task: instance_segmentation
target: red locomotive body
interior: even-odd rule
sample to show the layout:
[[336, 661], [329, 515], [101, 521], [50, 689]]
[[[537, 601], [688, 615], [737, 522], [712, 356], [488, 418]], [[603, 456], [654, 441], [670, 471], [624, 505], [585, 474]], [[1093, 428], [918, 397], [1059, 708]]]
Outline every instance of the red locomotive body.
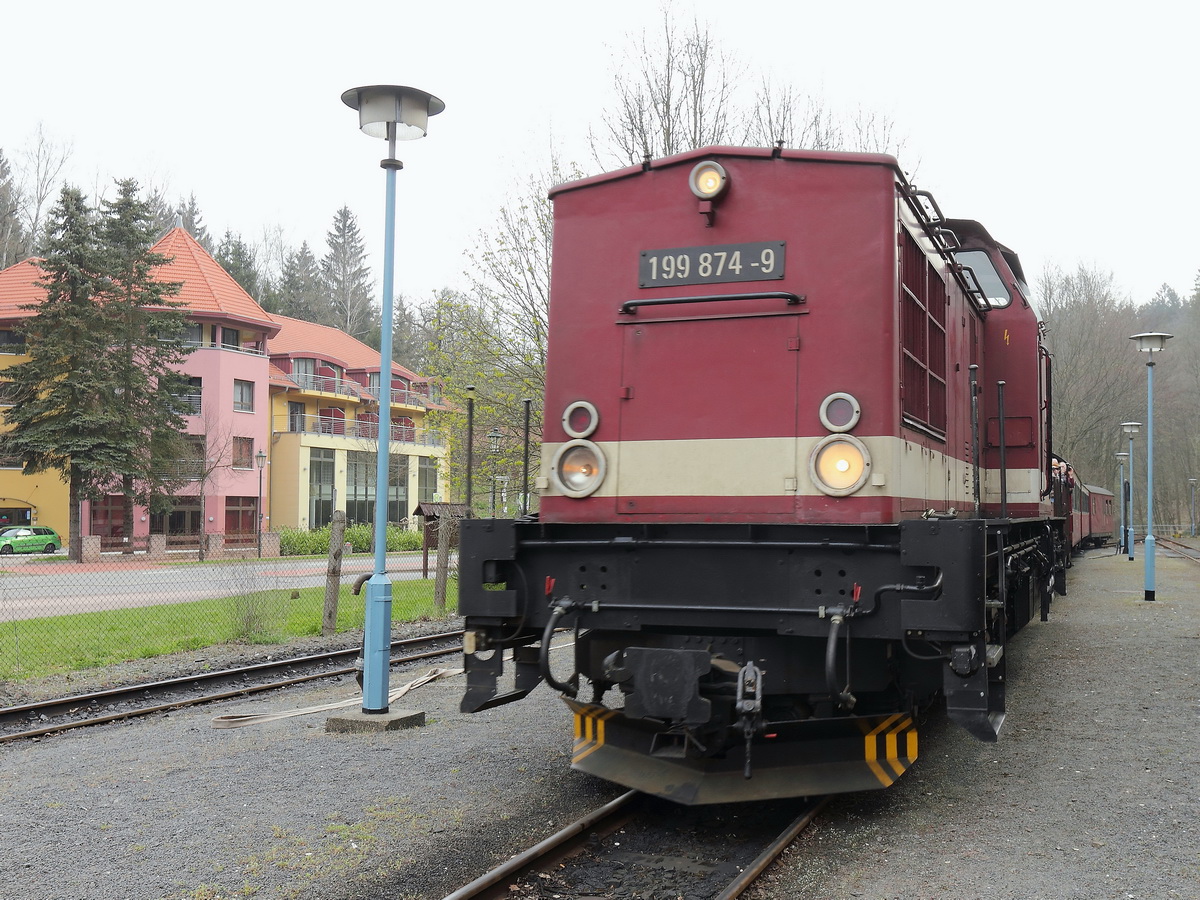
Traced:
[[[540, 514], [518, 522], [467, 521], [462, 536], [460, 610], [468, 620], [468, 711], [519, 698], [543, 679], [566, 694], [577, 719], [576, 767], [690, 804], [887, 786], [917, 755], [913, 711], [941, 694], [953, 718], [981, 739], [994, 740], [1003, 716], [1005, 643], [1064, 583], [1065, 521], [1051, 511], [1047, 360], [1017, 258], [973, 221], [944, 219], [930, 195], [914, 190], [889, 156], [720, 147], [693, 152], [555, 188], [555, 223]], [[571, 678], [560, 682], [550, 663], [550, 637], [556, 626], [573, 622], [580, 631]], [[501, 693], [502, 656], [492, 649], [513, 647], [517, 683]], [[591, 702], [576, 699], [581, 677], [593, 686]]]

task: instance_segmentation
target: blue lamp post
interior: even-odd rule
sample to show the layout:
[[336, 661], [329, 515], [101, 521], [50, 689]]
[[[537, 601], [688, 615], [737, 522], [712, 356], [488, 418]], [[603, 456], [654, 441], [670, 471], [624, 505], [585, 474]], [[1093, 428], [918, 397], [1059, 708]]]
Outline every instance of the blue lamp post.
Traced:
[[1127, 529], [1125, 544], [1129, 562], [1134, 560], [1134, 538], [1132, 492], [1132, 483], [1134, 467], [1133, 442], [1133, 437], [1138, 433], [1142, 423], [1134, 422], [1125, 422], [1120, 425], [1124, 433], [1128, 436], [1129, 444], [1128, 458], [1129, 462], [1129, 477], [1123, 486], [1122, 504], [1128, 503], [1128, 515], [1124, 517]]
[[1145, 601], [1155, 601], [1155, 540], [1153, 532], [1153, 387], [1154, 353], [1164, 350], [1166, 341], [1174, 335], [1155, 332], [1147, 332], [1134, 335], [1129, 338], [1137, 342], [1139, 351], [1147, 353], [1148, 390], [1147, 415], [1147, 529], [1145, 541]]
[[413, 140], [426, 136], [429, 117], [443, 112], [446, 104], [429, 93], [409, 87], [392, 85], [375, 85], [355, 88], [343, 93], [341, 99], [347, 106], [358, 111], [361, 130], [369, 136], [388, 140], [388, 156], [379, 164], [386, 170], [385, 235], [381, 332], [378, 439], [374, 525], [374, 572], [367, 586], [363, 651], [363, 713], [388, 713], [392, 585], [386, 570], [386, 543], [391, 425], [391, 366], [393, 335], [393, 288], [396, 173], [403, 165], [395, 156], [397, 140]]
[[1125, 477], [1125, 460], [1129, 458], [1130, 454], [1126, 452], [1118, 452], [1115, 455], [1118, 460], [1120, 469], [1119, 486], [1120, 525], [1118, 535], [1118, 554], [1125, 549], [1126, 532], [1125, 531], [1125, 496], [1126, 490], [1125, 486], [1126, 482]]
[[1196, 478], [1189, 478], [1188, 480], [1190, 487], [1190, 509], [1191, 531], [1191, 536], [1195, 537], [1196, 533], [1195, 500], [1195, 495], [1197, 480]]

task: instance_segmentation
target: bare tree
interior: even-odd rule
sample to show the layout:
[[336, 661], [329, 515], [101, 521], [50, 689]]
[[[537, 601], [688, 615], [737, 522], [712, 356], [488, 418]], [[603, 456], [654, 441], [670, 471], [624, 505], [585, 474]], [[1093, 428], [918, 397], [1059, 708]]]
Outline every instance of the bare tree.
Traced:
[[636, 164], [647, 158], [665, 156], [713, 144], [779, 145], [821, 150], [858, 150], [895, 153], [902, 147], [893, 122], [879, 113], [861, 109], [847, 117], [830, 108], [823, 99], [803, 93], [790, 84], [775, 82], [769, 74], [760, 74], [752, 92], [745, 87], [746, 66], [722, 47], [706, 25], [694, 18], [681, 29], [669, 3], [663, 6], [661, 28], [654, 36], [644, 32], [633, 38], [613, 77], [615, 104], [604, 112], [600, 129], [590, 133], [591, 153], [603, 168]]
[[1096, 480], [1111, 468], [1112, 455], [1119, 447], [1119, 422], [1143, 418], [1144, 396], [1135, 389], [1143, 377], [1134, 354], [1120, 352], [1136, 328], [1136, 311], [1130, 300], [1118, 291], [1112, 274], [1079, 266], [1074, 273], [1066, 274], [1056, 267], [1047, 266], [1039, 280], [1048, 345], [1053, 357], [1054, 449], [1088, 479]]
[[48, 139], [40, 123], [31, 146], [22, 152], [24, 186], [22, 190], [24, 201], [22, 209], [23, 225], [35, 249], [40, 247], [45, 226], [45, 219], [50, 199], [58, 190], [62, 172], [70, 156], [70, 147], [58, 144]]

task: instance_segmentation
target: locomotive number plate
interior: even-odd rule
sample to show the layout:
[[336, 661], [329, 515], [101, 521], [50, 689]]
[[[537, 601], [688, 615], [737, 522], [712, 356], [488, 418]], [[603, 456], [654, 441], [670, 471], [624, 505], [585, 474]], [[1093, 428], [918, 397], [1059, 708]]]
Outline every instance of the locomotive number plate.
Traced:
[[760, 242], [651, 250], [641, 251], [639, 262], [639, 285], [643, 288], [677, 285], [779, 280], [784, 277], [786, 241], [768, 241]]

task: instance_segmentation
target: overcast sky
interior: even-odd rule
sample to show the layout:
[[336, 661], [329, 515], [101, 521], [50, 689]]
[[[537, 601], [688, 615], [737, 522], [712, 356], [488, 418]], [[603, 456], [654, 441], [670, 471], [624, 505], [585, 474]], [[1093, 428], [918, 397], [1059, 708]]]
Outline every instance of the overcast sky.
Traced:
[[[429, 91], [447, 103], [423, 140], [401, 145], [396, 288], [419, 301], [441, 286], [461, 286], [466, 252], [500, 209], [556, 153], [595, 172], [585, 138], [612, 100], [613, 72], [633, 37], [662, 23], [657, 0], [458, 2], [226, 2], [61, 1], [50, 6], [25, 3], [4, 12], [4, 89], [0, 91], [0, 147], [12, 159], [30, 146], [39, 123], [50, 140], [71, 147], [69, 179], [92, 196], [115, 177], [133, 176], [176, 197], [194, 193], [214, 238], [230, 228], [252, 243], [276, 225], [294, 246], [306, 239], [319, 257], [334, 211], [347, 204], [357, 216], [378, 277], [382, 246], [385, 143], [358, 132], [356, 115], [339, 101], [344, 89], [374, 83], [407, 84]], [[860, 107], [888, 116], [905, 142], [898, 158], [950, 217], [974, 218], [1020, 255], [1031, 283], [1048, 263], [1070, 270], [1081, 264], [1112, 272], [1119, 290], [1141, 304], [1165, 283], [1187, 296], [1200, 269], [1200, 197], [1196, 46], [1200, 13], [1192, 4], [1152, 0], [1122, 5], [1073, 2], [926, 4], [674, 0], [672, 12], [685, 23], [694, 15], [752, 72], [765, 71], [848, 115]]]

